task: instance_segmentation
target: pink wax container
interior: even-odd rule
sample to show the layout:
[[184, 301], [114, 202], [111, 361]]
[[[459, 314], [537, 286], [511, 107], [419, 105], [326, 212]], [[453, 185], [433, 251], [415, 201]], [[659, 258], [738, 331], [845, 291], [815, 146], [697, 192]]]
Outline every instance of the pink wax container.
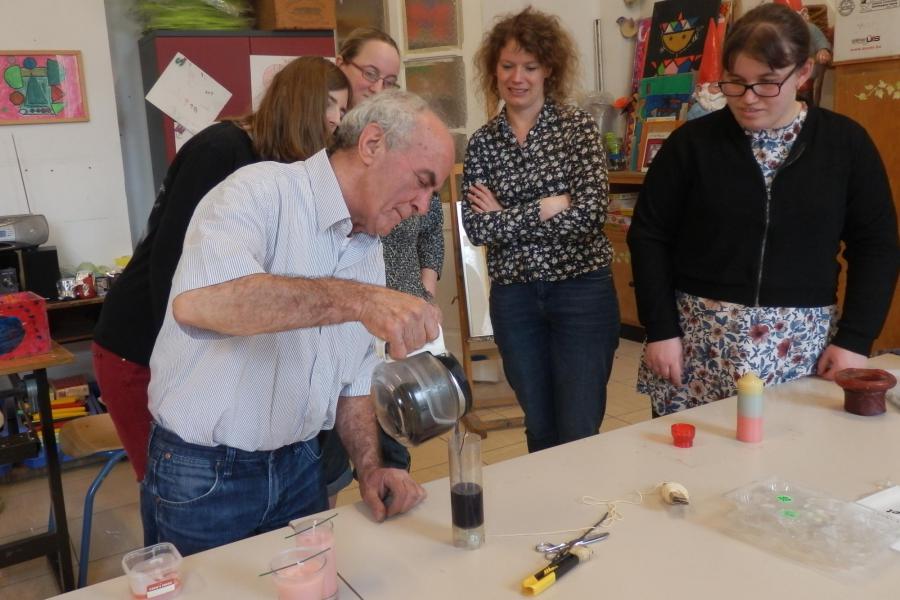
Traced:
[[327, 560], [324, 571], [324, 586], [322, 600], [335, 600], [338, 596], [338, 588], [333, 521], [322, 522], [321, 518], [316, 519], [308, 519], [292, 522], [291, 527], [300, 534], [293, 536], [298, 548], [305, 548], [312, 554], [327, 549], [324, 555]]
[[278, 600], [322, 600], [323, 594], [325, 569], [327, 565], [327, 559], [324, 554], [315, 556], [315, 552], [307, 548], [295, 547], [283, 551], [276, 555], [270, 562], [270, 569], [275, 570], [272, 574], [277, 590]]
[[166, 542], [143, 548], [127, 553], [122, 560], [122, 566], [128, 578], [133, 598], [140, 600], [166, 600], [177, 597], [182, 588], [180, 568], [182, 558], [176, 547], [170, 543]]

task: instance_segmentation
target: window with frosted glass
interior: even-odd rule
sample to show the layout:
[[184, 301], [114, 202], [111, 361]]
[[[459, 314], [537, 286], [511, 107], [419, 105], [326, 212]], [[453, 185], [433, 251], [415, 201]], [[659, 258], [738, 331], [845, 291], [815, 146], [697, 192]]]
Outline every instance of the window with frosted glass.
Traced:
[[434, 111], [442, 117], [451, 129], [464, 128], [467, 122], [465, 72], [463, 61], [461, 57], [434, 58], [407, 62], [405, 66], [405, 77], [407, 89], [423, 97]]
[[337, 40], [339, 45], [351, 31], [359, 27], [371, 27], [387, 32], [386, 10], [384, 0], [335, 0], [337, 27]]
[[454, 143], [455, 154], [454, 163], [463, 163], [467, 146], [468, 140], [466, 135], [462, 133], [451, 133]]
[[448, 47], [460, 47], [460, 35], [459, 31], [460, 15], [460, 3], [456, 0], [405, 0], [404, 9], [407, 47], [409, 51]]

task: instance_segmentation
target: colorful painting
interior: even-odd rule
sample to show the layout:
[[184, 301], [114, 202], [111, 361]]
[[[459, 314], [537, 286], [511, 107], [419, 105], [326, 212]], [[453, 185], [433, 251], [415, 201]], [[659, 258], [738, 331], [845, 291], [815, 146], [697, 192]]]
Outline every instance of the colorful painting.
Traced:
[[407, 47], [408, 51], [453, 47], [460, 47], [459, 25], [460, 21], [460, 3], [456, 0], [404, 0]]
[[0, 83], [0, 124], [30, 124], [85, 121], [89, 120], [81, 60], [81, 53], [77, 51], [45, 51], [0, 51], [0, 72], [2, 76]]
[[652, 23], [644, 68], [644, 77], [679, 74], [695, 71], [699, 68], [702, 52], [710, 18], [715, 18], [719, 15], [720, 0], [668, 0], [654, 3]]

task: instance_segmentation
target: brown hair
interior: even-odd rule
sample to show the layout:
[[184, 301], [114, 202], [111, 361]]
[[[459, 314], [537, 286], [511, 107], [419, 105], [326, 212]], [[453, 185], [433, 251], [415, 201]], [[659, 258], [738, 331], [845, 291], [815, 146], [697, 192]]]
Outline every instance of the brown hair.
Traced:
[[501, 50], [511, 39], [523, 50], [533, 55], [541, 66], [550, 70], [550, 75], [544, 82], [545, 96], [561, 103], [571, 96], [578, 65], [578, 56], [574, 42], [557, 17], [529, 8], [517, 14], [510, 14], [500, 17], [491, 30], [486, 33], [475, 56], [476, 77], [489, 119], [497, 113], [500, 99], [497, 81], [496, 70]]
[[338, 50], [338, 54], [345, 62], [354, 60], [361, 51], [364, 45], [370, 41], [381, 41], [393, 47], [399, 55], [400, 52], [397, 44], [391, 36], [380, 30], [368, 27], [355, 28], [340, 44]]
[[275, 75], [256, 111], [233, 121], [247, 130], [252, 139], [255, 150], [263, 159], [284, 162], [304, 160], [328, 145], [331, 139], [325, 123], [325, 115], [328, 104], [328, 91], [350, 90], [350, 83], [342, 71], [329, 60], [316, 56], [299, 57], [286, 65]]
[[750, 10], [733, 25], [725, 40], [722, 58], [723, 69], [730, 71], [733, 67], [738, 55], [742, 53], [759, 62], [767, 64], [773, 70], [793, 65], [799, 67], [809, 59], [810, 35], [806, 22], [798, 13], [782, 4], [767, 3]]

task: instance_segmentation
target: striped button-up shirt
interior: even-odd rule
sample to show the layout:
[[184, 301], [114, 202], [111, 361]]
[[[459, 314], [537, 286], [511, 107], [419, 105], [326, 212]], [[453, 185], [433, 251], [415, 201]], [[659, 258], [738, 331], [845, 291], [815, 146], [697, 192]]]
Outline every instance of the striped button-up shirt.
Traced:
[[351, 231], [350, 215], [327, 156], [323, 150], [304, 162], [289, 164], [266, 162], [242, 168], [209, 192], [197, 207], [186, 234], [183, 251], [173, 282], [166, 315], [151, 358], [150, 410], [157, 423], [189, 442], [204, 445], [225, 445], [249, 451], [270, 450], [314, 437], [320, 430], [334, 427], [337, 397], [369, 394], [371, 373], [378, 361], [373, 352], [373, 336], [358, 322], [248, 336], [229, 336], [176, 323], [172, 314], [172, 300], [180, 293], [259, 273], [312, 278], [333, 277], [384, 285], [384, 266], [379, 238]]

